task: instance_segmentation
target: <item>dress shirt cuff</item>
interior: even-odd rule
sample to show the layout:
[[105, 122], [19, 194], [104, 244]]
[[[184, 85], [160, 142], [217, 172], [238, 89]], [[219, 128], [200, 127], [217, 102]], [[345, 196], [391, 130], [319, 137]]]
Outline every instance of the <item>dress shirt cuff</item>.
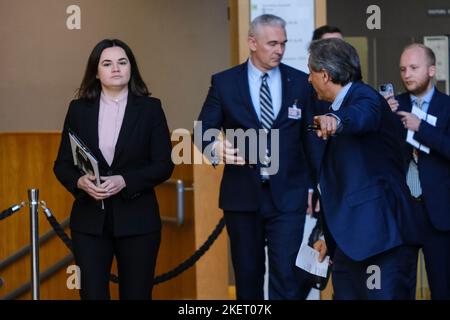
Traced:
[[336, 133], [340, 133], [342, 131], [343, 127], [341, 119], [335, 114], [331, 113], [327, 113], [324, 115], [329, 116], [331, 116], [335, 118], [337, 122], [336, 127]]

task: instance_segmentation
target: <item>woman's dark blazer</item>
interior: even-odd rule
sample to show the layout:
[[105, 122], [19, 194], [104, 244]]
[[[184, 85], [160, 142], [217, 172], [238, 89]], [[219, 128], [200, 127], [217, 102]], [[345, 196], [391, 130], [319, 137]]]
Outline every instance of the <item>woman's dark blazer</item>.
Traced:
[[74, 166], [68, 133], [69, 127], [83, 141], [99, 161], [99, 168], [101, 176], [122, 175], [127, 186], [120, 192], [108, 199], [108, 203], [113, 216], [114, 236], [121, 236], [137, 235], [159, 231], [161, 227], [158, 204], [154, 191], [154, 187], [168, 179], [171, 175], [174, 166], [171, 160], [171, 145], [170, 136], [165, 116], [159, 99], [134, 95], [129, 92], [127, 105], [115, 150], [114, 159], [110, 167], [99, 150], [98, 131], [99, 99], [91, 102], [85, 99], [72, 100], [65, 120], [59, 152], [53, 168], [57, 178], [75, 198], [71, 213], [70, 226], [73, 231], [97, 235], [102, 234], [106, 211], [101, 209], [99, 203], [82, 190], [77, 188], [77, 181], [83, 174]]

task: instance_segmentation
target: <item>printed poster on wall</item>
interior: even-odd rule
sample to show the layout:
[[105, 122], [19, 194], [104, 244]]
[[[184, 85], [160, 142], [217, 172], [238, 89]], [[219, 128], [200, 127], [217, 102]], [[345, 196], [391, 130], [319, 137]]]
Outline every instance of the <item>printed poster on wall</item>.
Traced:
[[446, 36], [424, 36], [424, 44], [432, 49], [435, 54], [436, 58], [436, 80], [445, 82], [445, 88], [443, 88], [447, 94], [450, 94], [450, 74], [449, 57], [450, 55], [449, 36], [445, 35]]

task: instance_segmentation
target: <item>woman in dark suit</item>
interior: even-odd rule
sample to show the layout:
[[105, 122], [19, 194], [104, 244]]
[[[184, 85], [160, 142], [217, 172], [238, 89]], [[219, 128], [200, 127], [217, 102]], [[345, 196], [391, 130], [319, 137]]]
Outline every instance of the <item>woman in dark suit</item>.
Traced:
[[[155, 266], [160, 242], [161, 223], [154, 187], [169, 178], [173, 170], [170, 135], [160, 100], [151, 97], [138, 69], [136, 61], [130, 48], [123, 41], [104, 39], [97, 44], [90, 55], [85, 73], [76, 99], [71, 102], [65, 120], [60, 147], [54, 166], [55, 176], [75, 198], [72, 209], [70, 223], [75, 261], [81, 272], [81, 287], [80, 294], [82, 299], [109, 299], [109, 278], [113, 257], [116, 257], [119, 276], [119, 299], [151, 299]], [[102, 184], [96, 185], [94, 176], [84, 175], [74, 166], [68, 132], [70, 128], [87, 146], [98, 160]]]

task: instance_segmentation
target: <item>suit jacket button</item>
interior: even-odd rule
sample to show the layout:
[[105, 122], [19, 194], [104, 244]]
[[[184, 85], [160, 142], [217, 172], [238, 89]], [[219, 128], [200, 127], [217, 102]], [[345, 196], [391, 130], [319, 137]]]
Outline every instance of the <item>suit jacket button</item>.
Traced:
[[107, 176], [112, 176], [113, 175], [113, 171], [112, 170], [108, 170], [107, 172]]

